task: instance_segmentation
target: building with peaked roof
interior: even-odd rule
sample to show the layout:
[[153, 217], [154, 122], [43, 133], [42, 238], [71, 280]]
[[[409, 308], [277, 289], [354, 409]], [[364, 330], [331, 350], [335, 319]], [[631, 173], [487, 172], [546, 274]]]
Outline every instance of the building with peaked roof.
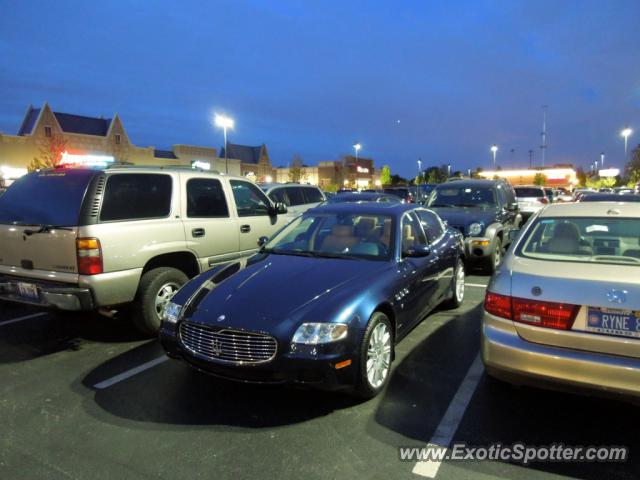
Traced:
[[189, 166], [196, 165], [224, 172], [228, 163], [229, 173], [241, 174], [240, 161], [232, 159], [226, 162], [218, 157], [216, 149], [211, 147], [176, 144], [170, 149], [157, 149], [152, 146], [141, 147], [133, 144], [117, 114], [110, 118], [85, 116], [53, 111], [46, 102], [41, 109], [29, 106], [16, 135], [8, 135], [0, 133], [0, 176], [10, 179], [24, 173], [31, 162], [55, 138], [61, 139], [66, 151], [65, 159], [80, 163], [89, 159], [93, 161], [98, 157], [104, 162], [116, 162], [143, 165], [178, 165]]
[[241, 172], [243, 176], [254, 177], [256, 181], [269, 183], [276, 178], [276, 173], [271, 163], [267, 148], [265, 144], [257, 146], [249, 146], [227, 143], [227, 147], [222, 147], [220, 151], [220, 157], [237, 160], [241, 161]]

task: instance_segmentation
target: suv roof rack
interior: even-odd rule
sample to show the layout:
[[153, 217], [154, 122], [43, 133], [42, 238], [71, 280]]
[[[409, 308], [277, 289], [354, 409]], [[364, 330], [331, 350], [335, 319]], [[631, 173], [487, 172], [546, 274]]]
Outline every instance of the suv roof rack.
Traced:
[[224, 175], [225, 174], [218, 171], [219, 170], [206, 169], [195, 167], [188, 166], [184, 165], [165, 165], [159, 166], [126, 164], [113, 163], [104, 168], [106, 170], [115, 168], [151, 170], [177, 170], [192, 171]]

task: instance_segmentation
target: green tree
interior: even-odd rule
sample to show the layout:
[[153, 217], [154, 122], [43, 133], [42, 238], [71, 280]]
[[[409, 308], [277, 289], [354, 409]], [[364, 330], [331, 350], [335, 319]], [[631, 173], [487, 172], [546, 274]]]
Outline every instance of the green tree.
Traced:
[[583, 168], [581, 167], [577, 167], [576, 170], [576, 177], [578, 182], [578, 186], [581, 187], [585, 187], [586, 185], [587, 180], [587, 176]]
[[447, 179], [447, 166], [436, 167], [438, 166], [431, 166], [424, 171], [425, 183], [435, 184], [444, 183]]
[[392, 183], [390, 167], [388, 165], [384, 165], [381, 170], [380, 179], [382, 185], [389, 185]]
[[306, 177], [303, 170], [303, 160], [299, 154], [294, 154], [289, 171], [289, 181], [295, 183], [300, 183], [305, 181]]
[[629, 161], [625, 167], [625, 176], [628, 180], [627, 179], [627, 183], [634, 185], [640, 183], [640, 144], [631, 151], [631, 157]]
[[408, 180], [406, 178], [402, 177], [397, 174], [393, 174], [392, 176], [391, 174], [391, 185], [406, 185], [408, 184]]
[[33, 159], [28, 166], [28, 171], [33, 171], [46, 168], [55, 168], [60, 163], [63, 154], [67, 149], [67, 141], [62, 134], [53, 133], [50, 137], [45, 137], [45, 139], [39, 143], [39, 153]]
[[547, 179], [545, 175], [539, 172], [535, 174], [534, 179], [533, 181], [534, 185], [543, 186], [546, 184]]

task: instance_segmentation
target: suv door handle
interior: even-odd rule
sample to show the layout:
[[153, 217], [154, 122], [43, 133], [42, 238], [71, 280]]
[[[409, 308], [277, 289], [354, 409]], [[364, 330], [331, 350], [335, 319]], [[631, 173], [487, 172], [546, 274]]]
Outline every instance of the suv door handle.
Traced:
[[203, 228], [195, 228], [191, 230], [192, 236], [192, 237], [196, 238], [205, 236], [205, 229]]
[[242, 225], [240, 228], [241, 233], [248, 233], [252, 230], [251, 229], [250, 225]]

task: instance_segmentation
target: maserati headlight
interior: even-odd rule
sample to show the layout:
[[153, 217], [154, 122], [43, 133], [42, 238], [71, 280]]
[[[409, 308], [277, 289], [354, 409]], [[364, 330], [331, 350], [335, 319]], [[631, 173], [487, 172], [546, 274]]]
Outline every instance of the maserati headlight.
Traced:
[[483, 230], [484, 226], [482, 223], [472, 223], [469, 227], [469, 234], [472, 236], [477, 236], [481, 234]]
[[162, 313], [162, 319], [169, 323], [175, 324], [178, 320], [182, 309], [182, 305], [175, 304], [175, 303], [170, 302], [166, 304], [166, 305]]
[[346, 324], [338, 323], [304, 323], [296, 331], [292, 339], [292, 343], [307, 344], [321, 344], [333, 342], [344, 339], [347, 335], [348, 328]]

